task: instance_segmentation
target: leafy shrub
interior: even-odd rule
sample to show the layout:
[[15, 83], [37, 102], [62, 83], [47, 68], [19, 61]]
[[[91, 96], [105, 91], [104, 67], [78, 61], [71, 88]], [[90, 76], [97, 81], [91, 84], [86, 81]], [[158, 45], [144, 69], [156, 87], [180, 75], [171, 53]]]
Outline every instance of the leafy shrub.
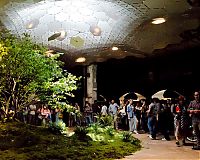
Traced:
[[51, 133], [52, 132], [54, 134], [65, 134], [67, 129], [65, 123], [64, 122], [60, 120], [61, 121], [55, 122], [57, 123], [53, 122], [55, 123], [51, 122], [49, 125], [49, 129]]
[[90, 133], [86, 134], [94, 141], [105, 141], [106, 140], [105, 135], [92, 133]]
[[79, 141], [80, 140], [87, 141], [92, 139], [90, 138], [89, 138], [88, 134], [87, 136], [88, 132], [88, 131], [86, 127], [77, 126], [74, 131], [75, 133], [75, 135]]
[[132, 140], [132, 136], [131, 132], [125, 131], [124, 131], [122, 135], [123, 135], [122, 138], [123, 141], [126, 142], [130, 142]]
[[106, 129], [106, 133], [111, 137], [113, 137], [115, 132], [114, 128], [110, 126], [107, 126]]
[[103, 129], [102, 126], [98, 123], [94, 123], [90, 125], [91, 126], [87, 128], [88, 132], [98, 134], [106, 132], [105, 131], [104, 127]]
[[103, 116], [99, 116], [97, 117], [97, 121], [100, 125], [104, 127], [108, 126], [112, 126], [113, 124], [113, 117], [109, 115], [108, 115], [104, 117]]
[[141, 147], [141, 143], [140, 145], [141, 141], [140, 140], [134, 137], [132, 137], [131, 143], [136, 146], [137, 146]]

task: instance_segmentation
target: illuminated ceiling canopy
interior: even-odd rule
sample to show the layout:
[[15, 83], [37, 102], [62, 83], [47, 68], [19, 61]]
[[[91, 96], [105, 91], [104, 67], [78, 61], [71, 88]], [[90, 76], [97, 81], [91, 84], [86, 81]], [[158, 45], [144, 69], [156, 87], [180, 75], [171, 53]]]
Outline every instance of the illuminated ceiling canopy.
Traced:
[[[8, 0], [1, 0], [0, 5], [0, 19], [5, 27], [12, 31], [12, 33], [21, 35], [22, 33], [27, 32], [30, 34], [34, 41], [48, 45], [50, 48], [59, 50], [74, 58], [75, 59], [80, 56], [86, 57], [86, 61], [91, 62], [97, 61], [98, 62], [103, 61], [111, 57], [118, 58], [123, 58], [129, 55], [137, 57], [144, 57], [150, 55], [154, 49], [164, 48], [167, 44], [177, 43], [181, 41], [179, 34], [185, 30], [195, 28], [200, 24], [197, 18], [185, 13], [190, 7], [186, 0]], [[164, 18], [164, 23], [155, 25], [151, 22], [156, 18]], [[120, 48], [115, 52], [110, 49], [114, 46]]]

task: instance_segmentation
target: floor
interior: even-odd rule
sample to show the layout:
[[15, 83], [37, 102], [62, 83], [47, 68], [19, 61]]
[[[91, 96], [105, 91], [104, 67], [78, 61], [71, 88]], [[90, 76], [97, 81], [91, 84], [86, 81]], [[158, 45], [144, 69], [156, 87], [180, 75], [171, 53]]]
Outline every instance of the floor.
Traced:
[[162, 159], [163, 160], [171, 160], [169, 159], [178, 160], [185, 160], [183, 159], [190, 160], [200, 160], [200, 151], [193, 150], [191, 149], [193, 145], [192, 143], [188, 142], [187, 141], [187, 146], [177, 147], [175, 143], [175, 138], [174, 140], [173, 136], [171, 141], [162, 141], [161, 138], [163, 137], [159, 136], [157, 140], [150, 140], [147, 134], [134, 134], [134, 136], [142, 141], [142, 144], [143, 148], [139, 151], [131, 155], [124, 158], [122, 159], [125, 160], [139, 160], [143, 159], [144, 160], [158, 160]]

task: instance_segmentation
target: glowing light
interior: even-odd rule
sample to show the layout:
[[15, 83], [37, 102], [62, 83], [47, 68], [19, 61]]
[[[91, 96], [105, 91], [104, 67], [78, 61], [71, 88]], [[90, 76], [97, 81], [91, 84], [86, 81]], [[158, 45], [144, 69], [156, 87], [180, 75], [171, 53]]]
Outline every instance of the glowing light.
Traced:
[[95, 36], [100, 36], [101, 34], [101, 28], [97, 26], [91, 26], [90, 28], [90, 32]]
[[29, 29], [33, 28], [33, 24], [32, 23], [27, 25], [27, 29]]
[[114, 51], [117, 51], [118, 49], [118, 47], [114, 47], [116, 46], [112, 47], [113, 52]]
[[38, 19], [34, 19], [34, 20], [29, 21], [26, 26], [26, 29], [35, 29], [33, 28], [37, 27], [38, 23], [39, 25], [39, 20]]
[[165, 18], [154, 18], [151, 23], [154, 24], [161, 24], [167, 21], [166, 20]]
[[82, 63], [86, 61], [86, 58], [84, 57], [80, 57], [76, 59], [75, 62], [80, 63]]

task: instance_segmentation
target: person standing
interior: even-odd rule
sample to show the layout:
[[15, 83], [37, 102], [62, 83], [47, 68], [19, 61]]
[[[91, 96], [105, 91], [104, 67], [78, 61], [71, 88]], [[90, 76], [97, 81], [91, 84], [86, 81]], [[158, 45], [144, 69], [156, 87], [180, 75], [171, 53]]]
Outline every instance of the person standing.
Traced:
[[103, 117], [107, 116], [107, 107], [105, 103], [104, 103], [101, 109], [101, 116], [105, 116]]
[[86, 123], [86, 125], [91, 125], [89, 124], [93, 123], [92, 118], [92, 114], [93, 112], [91, 104], [87, 101], [85, 105], [84, 112]]
[[140, 102], [137, 102], [135, 107], [135, 111], [134, 116], [135, 114], [135, 122], [134, 123], [136, 124], [135, 127], [136, 125], [135, 129], [135, 133], [138, 134], [138, 132], [141, 128], [141, 113], [142, 107]]
[[147, 122], [148, 120], [147, 113], [148, 107], [146, 103], [146, 100], [141, 100], [142, 107], [141, 112], [141, 127], [144, 132], [148, 132]]
[[117, 103], [116, 104], [114, 100], [111, 100], [111, 102], [109, 106], [109, 110], [108, 108], [109, 113], [113, 118], [114, 124], [114, 128], [117, 129], [118, 129], [117, 120], [118, 109], [119, 107]]
[[188, 117], [187, 108], [185, 104], [185, 98], [183, 96], [179, 96], [178, 100], [179, 100], [175, 110], [175, 131], [176, 143], [179, 148], [181, 140], [183, 145], [185, 144], [185, 142], [188, 126], [188, 122], [189, 118]]
[[151, 104], [150, 103], [149, 108], [147, 112], [148, 116], [148, 126], [150, 134], [150, 139], [154, 140], [155, 138], [156, 140], [156, 132], [158, 120], [158, 115], [160, 114], [161, 108], [161, 104], [159, 103], [157, 98], [153, 98], [153, 100]]
[[51, 117], [51, 113], [49, 109], [48, 108], [47, 104], [43, 105], [43, 107], [41, 109], [42, 122], [42, 126], [47, 127], [48, 125], [49, 120], [50, 122]]
[[31, 104], [30, 106], [29, 104], [29, 123], [33, 125], [35, 125], [36, 121], [35, 122], [36, 118], [35, 120], [36, 109], [36, 105], [35, 104]]
[[131, 99], [130, 98], [129, 103], [127, 106], [127, 112], [129, 124], [129, 131], [132, 132], [134, 131], [134, 111], [133, 100]]
[[197, 141], [196, 145], [194, 145], [192, 149], [196, 150], [200, 150], [200, 105], [199, 96], [199, 92], [194, 92], [194, 100], [190, 102], [188, 109], [188, 110], [192, 117], [192, 121], [193, 129], [197, 137]]
[[80, 107], [78, 103], [75, 103], [75, 121], [76, 125], [80, 125], [81, 124], [80, 121], [80, 114], [81, 110], [80, 112]]

